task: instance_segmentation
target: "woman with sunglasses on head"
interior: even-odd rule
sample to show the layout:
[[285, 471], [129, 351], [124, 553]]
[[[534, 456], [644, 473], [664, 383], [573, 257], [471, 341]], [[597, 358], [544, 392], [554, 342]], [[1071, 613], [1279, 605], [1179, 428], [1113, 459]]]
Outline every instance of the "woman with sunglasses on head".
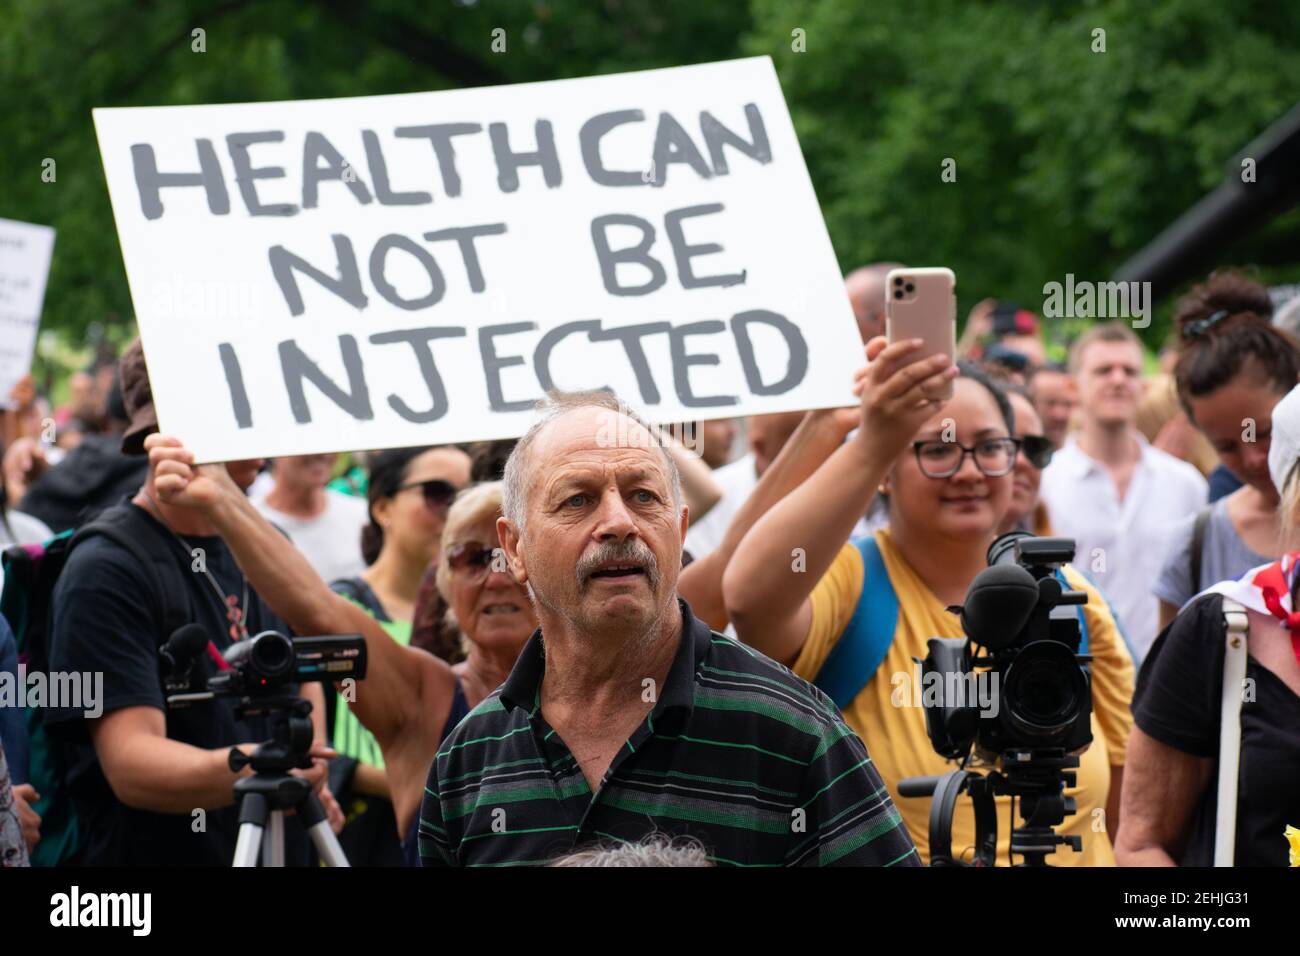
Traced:
[[1265, 287], [1235, 272], [1217, 272], [1181, 300], [1175, 314], [1181, 337], [1174, 376], [1179, 400], [1191, 423], [1209, 440], [1221, 462], [1243, 485], [1186, 520], [1174, 531], [1162, 570], [1152, 590], [1160, 601], [1160, 629], [1167, 627], [1185, 604], [1209, 585], [1239, 577], [1250, 569], [1270, 561], [1278, 554], [1277, 527], [1278, 492], [1269, 474], [1268, 465], [1273, 409], [1300, 379], [1300, 348], [1290, 335], [1271, 324], [1272, 303]]
[[[943, 368], [943, 356], [905, 364], [915, 344], [871, 342], [858, 433], [833, 451], [820, 468], [769, 510], [747, 534], [725, 571], [723, 587], [727, 607], [740, 639], [830, 691], [851, 727], [863, 738], [923, 857], [929, 861], [929, 799], [898, 799], [898, 782], [909, 777], [941, 775], [954, 767], [935, 752], [928, 737], [914, 657], [925, 657], [930, 637], [963, 638], [960, 620], [946, 608], [964, 603], [972, 579], [986, 567], [986, 555], [1010, 503], [1018, 444], [1006, 395], [978, 369], [963, 365], [950, 399], [906, 400], [916, 381]], [[1092, 662], [1092, 744], [1081, 756], [1077, 787], [1067, 790], [1078, 806], [1057, 832], [1082, 838], [1083, 853], [1060, 851], [1050, 861], [1056, 865], [1114, 865], [1112, 848], [1101, 818], [1113, 833], [1117, 815], [1119, 770], [1131, 721], [1127, 708], [1133, 681], [1133, 666], [1104, 599], [1080, 573], [1067, 566], [1064, 573], [1071, 587], [1089, 593], [1083, 615]], [[889, 499], [889, 528], [850, 543], [853, 526], [879, 488]], [[883, 656], [832, 654], [847, 635], [855, 647], [866, 631], [882, 628], [873, 610], [895, 602], [893, 629], [868, 640]], [[973, 817], [963, 806], [953, 819], [953, 853], [961, 857], [974, 843]], [[1010, 799], [998, 798], [998, 864], [1008, 863]]]
[[[442, 556], [435, 569], [436, 590], [423, 591], [416, 608], [416, 620], [422, 619], [434, 604], [448, 617], [446, 632], [460, 634], [460, 652], [450, 669], [456, 679], [451, 709], [444, 725], [448, 730], [507, 679], [523, 646], [538, 625], [527, 591], [517, 583], [504, 564], [497, 537], [496, 519], [500, 516], [502, 485], [498, 480], [474, 485], [458, 495], [447, 517], [441, 543]], [[418, 821], [412, 818], [401, 848], [406, 863], [418, 866]]]
[[500, 515], [502, 483], [490, 482], [471, 487], [458, 497], [442, 537], [443, 557], [436, 571], [437, 588], [462, 636], [463, 659], [451, 667], [460, 684], [469, 710], [506, 680], [525, 643], [538, 624], [527, 590], [517, 582], [507, 568], [497, 535], [496, 522]]
[[[372, 455], [367, 490], [369, 522], [361, 531], [360, 548], [368, 568], [359, 576], [334, 580], [330, 588], [364, 608], [399, 645], [410, 645], [416, 597], [425, 569], [437, 561], [440, 539], [454, 495], [469, 482], [470, 462], [468, 454], [452, 446], [392, 449]], [[381, 747], [352, 710], [345, 694], [327, 696], [327, 724], [329, 736], [340, 757], [331, 763], [331, 786], [348, 819], [339, 840], [352, 865], [400, 865], [402, 859]]]

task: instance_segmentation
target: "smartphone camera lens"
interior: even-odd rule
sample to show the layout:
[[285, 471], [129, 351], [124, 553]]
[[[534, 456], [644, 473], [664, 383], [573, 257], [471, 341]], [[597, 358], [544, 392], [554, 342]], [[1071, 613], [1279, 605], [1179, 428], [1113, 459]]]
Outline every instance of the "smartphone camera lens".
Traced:
[[894, 286], [900, 286], [903, 284], [904, 280], [902, 277], [895, 277], [894, 282]]
[[911, 293], [915, 291], [914, 284], [909, 282], [905, 287], [906, 292]]
[[894, 299], [902, 299], [904, 292], [900, 289], [894, 289]]

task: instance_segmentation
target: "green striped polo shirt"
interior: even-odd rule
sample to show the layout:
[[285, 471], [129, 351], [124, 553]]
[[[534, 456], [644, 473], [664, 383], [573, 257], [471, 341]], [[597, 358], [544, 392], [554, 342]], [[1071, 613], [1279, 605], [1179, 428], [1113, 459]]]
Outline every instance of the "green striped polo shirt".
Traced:
[[711, 630], [681, 600], [683, 635], [663, 689], [646, 719], [619, 751], [594, 795], [571, 752], [540, 711], [540, 690], [545, 664], [540, 628], [529, 640], [506, 682], [475, 708], [445, 740], [430, 771], [419, 819], [419, 850], [423, 865], [543, 865], [586, 844], [634, 842], [653, 834], [693, 837], [702, 843], [717, 865], [920, 865], [915, 847], [865, 748], [826, 695], [769, 658]]

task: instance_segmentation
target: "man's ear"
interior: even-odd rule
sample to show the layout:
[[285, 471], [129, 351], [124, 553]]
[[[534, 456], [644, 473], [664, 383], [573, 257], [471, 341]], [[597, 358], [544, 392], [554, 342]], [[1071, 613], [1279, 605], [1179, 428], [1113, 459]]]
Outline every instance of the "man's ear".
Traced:
[[684, 542], [689, 526], [689, 507], [683, 503], [680, 514], [680, 530], [681, 540]]
[[499, 541], [504, 552], [512, 574], [521, 585], [527, 583], [528, 577], [524, 552], [521, 547], [522, 539], [512, 524], [503, 517], [498, 517], [496, 524]]

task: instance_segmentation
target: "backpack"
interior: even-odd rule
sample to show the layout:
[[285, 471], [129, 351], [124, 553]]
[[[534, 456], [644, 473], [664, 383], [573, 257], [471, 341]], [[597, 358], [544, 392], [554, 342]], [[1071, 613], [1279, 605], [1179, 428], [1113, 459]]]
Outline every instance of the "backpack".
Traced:
[[[64, 531], [41, 545], [12, 546], [3, 552], [4, 582], [0, 608], [15, 634], [20, 662], [31, 672], [50, 672], [54, 588], [75, 546], [96, 535], [107, 537], [130, 554], [141, 566], [151, 569], [156, 600], [163, 609], [163, 639], [192, 618], [186, 597], [187, 577], [176, 558], [176, 542], [162, 541], [162, 547], [148, 548], [150, 537], [161, 540], [163, 531], [134, 506], [126, 503], [105, 510], [81, 529]], [[83, 841], [71, 796], [64, 782], [72, 760], [68, 745], [49, 736], [43, 708], [27, 708], [25, 715], [28, 738], [31, 782], [42, 798], [34, 808], [42, 817], [41, 840], [31, 855], [33, 866], [57, 866], [77, 856]]]
[[1194, 520], [1192, 537], [1189, 550], [1189, 565], [1191, 589], [1193, 596], [1199, 594], [1203, 589], [1201, 581], [1203, 554], [1208, 525], [1214, 506], [1210, 505], [1198, 512]]
[[[875, 537], [867, 536], [852, 542], [861, 554], [864, 568], [863, 587], [851, 619], [813, 681], [843, 711], [870, 681], [883, 662], [894, 639], [898, 617], [898, 599]], [[1080, 654], [1088, 654], [1088, 628], [1082, 605], [1076, 608], [1081, 632]], [[1065, 587], [1071, 587], [1059, 569], [1055, 574]]]

